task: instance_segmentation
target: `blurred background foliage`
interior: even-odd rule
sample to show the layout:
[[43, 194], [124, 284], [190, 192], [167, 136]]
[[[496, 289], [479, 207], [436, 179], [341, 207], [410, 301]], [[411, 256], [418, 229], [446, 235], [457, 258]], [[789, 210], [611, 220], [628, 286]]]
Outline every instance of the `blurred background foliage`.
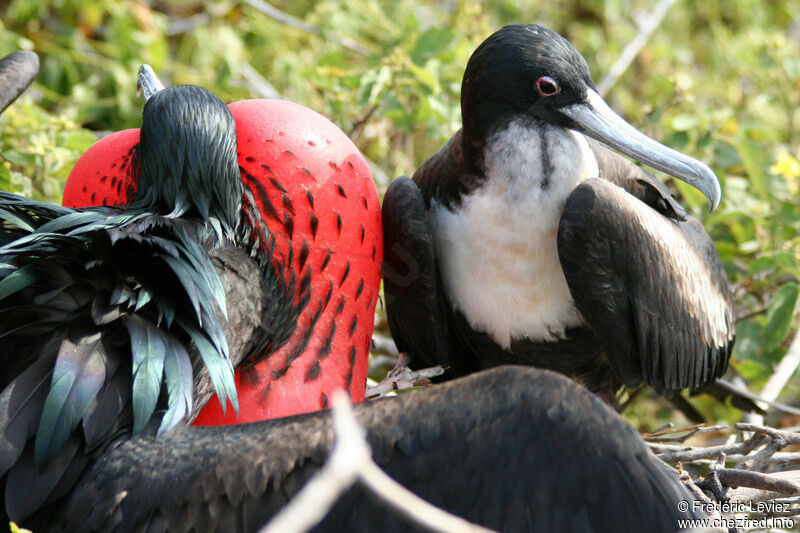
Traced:
[[[0, 56], [22, 48], [36, 51], [41, 57], [41, 74], [32, 89], [0, 118], [0, 187], [57, 203], [73, 161], [103, 132], [139, 126], [142, 102], [136, 96], [136, 71], [142, 62], [150, 63], [165, 82], [201, 84], [227, 101], [266, 95], [274, 90], [327, 116], [353, 138], [362, 151], [388, 176], [410, 174], [460, 126], [459, 98], [461, 75], [471, 51], [494, 30], [510, 22], [540, 22], [563, 34], [582, 52], [598, 82], [655, 7], [655, 0], [562, 0], [551, 2], [444, 0], [340, 0], [222, 1], [15, 0], [0, 3]], [[672, 186], [713, 235], [735, 290], [739, 320], [733, 366], [757, 392], [786, 352], [795, 333], [800, 249], [800, 204], [796, 200], [800, 183], [800, 0], [677, 1], [647, 44], [606, 97], [610, 105], [647, 134], [709, 163], [723, 182], [724, 203], [710, 215], [700, 194], [678, 182]], [[672, 415], [665, 403], [646, 397], [637, 401], [629, 416], [642, 427], [653, 427]], [[800, 386], [795, 378], [780, 399], [799, 406]], [[707, 405], [718, 419], [736, 420], [737, 411]], [[385, 178], [377, 178], [379, 190], [386, 188]], [[377, 330], [389, 334], [381, 319]], [[798, 420], [781, 420], [780, 425], [796, 424]]]

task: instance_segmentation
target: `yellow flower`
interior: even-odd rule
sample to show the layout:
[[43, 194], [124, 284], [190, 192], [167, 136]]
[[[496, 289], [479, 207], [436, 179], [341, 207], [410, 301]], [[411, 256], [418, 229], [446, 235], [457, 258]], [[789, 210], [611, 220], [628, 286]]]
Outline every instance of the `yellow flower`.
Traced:
[[779, 155], [776, 163], [769, 168], [775, 174], [783, 175], [788, 178], [796, 178], [800, 176], [800, 163], [797, 159], [787, 152], [783, 151]]
[[789, 190], [792, 195], [796, 195], [800, 189], [798, 186], [798, 177], [800, 177], [800, 162], [793, 156], [786, 151], [779, 153], [776, 163], [769, 168], [775, 174], [785, 176]]

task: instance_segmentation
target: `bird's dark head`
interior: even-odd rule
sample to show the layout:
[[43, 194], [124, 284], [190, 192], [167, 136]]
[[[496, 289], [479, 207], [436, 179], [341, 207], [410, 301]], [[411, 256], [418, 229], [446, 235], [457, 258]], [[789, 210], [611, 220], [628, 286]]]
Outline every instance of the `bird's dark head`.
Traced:
[[465, 130], [478, 137], [485, 138], [498, 126], [513, 116], [530, 115], [546, 121], [568, 126], [568, 122], [555, 110], [585, 100], [589, 89], [595, 89], [585, 60], [569, 42], [557, 33], [538, 25], [517, 25], [506, 26], [493, 34], [478, 47], [468, 62], [462, 84], [461, 104]]
[[194, 215], [206, 220], [215, 219], [229, 235], [234, 231], [241, 210], [242, 184], [237, 161], [237, 140], [234, 120], [227, 106], [212, 93], [200, 87], [185, 85], [171, 87], [155, 92], [145, 103], [137, 157], [138, 164], [134, 166], [135, 177], [138, 187], [132, 205], [180, 215]]
[[498, 30], [479, 46], [470, 58], [463, 79], [461, 101], [464, 136], [467, 150], [484, 142], [497, 130], [505, 126], [511, 119], [528, 117], [581, 132], [633, 158], [687, 182], [702, 192], [708, 198], [712, 209], [720, 202], [721, 192], [717, 178], [707, 165], [658, 143], [641, 133], [612, 111], [597, 92], [584, 58], [566, 39], [549, 29], [536, 25], [511, 25]]

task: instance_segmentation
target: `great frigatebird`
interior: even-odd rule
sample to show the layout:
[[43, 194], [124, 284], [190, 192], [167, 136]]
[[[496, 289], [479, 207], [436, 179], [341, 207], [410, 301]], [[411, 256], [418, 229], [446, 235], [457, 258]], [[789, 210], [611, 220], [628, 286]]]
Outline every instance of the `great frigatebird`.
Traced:
[[[218, 402], [211, 402], [196, 420], [200, 424], [239, 423], [308, 412], [327, 407], [328, 396], [334, 389], [345, 388], [353, 401], [363, 401], [375, 306], [378, 298], [382, 249], [379, 197], [366, 162], [350, 139], [325, 117], [305, 107], [285, 100], [243, 100], [229, 105], [236, 124], [238, 143], [238, 164], [248, 202], [255, 207], [268, 233], [255, 237], [264, 253], [268, 245], [277, 274], [292, 288], [299, 310], [296, 328], [285, 343], [268, 345], [262, 353], [254, 353], [235, 376], [242, 409], [224, 413]], [[75, 165], [65, 187], [63, 203], [68, 206], [123, 205], [129, 202], [138, 187], [127, 171], [139, 134], [135, 129], [114, 133], [96, 143]], [[150, 68], [141, 68], [139, 79], [146, 96], [158, 89], [159, 82]]]
[[[0, 464], [5, 492], [3, 513], [38, 531], [163, 530], [255, 531], [317, 470], [332, 445], [332, 432], [325, 413], [230, 427], [187, 427], [179, 421], [193, 404], [208, 398], [202, 386], [190, 391], [189, 338], [195, 342], [194, 361], [230, 385], [227, 362], [216, 329], [221, 326], [233, 344], [254, 325], [232, 330], [237, 321], [228, 305], [228, 322], [216, 323], [211, 305], [251, 298], [254, 304], [247, 317], [270, 315], [257, 308], [272, 291], [255, 288], [253, 280], [273, 279], [228, 239], [240, 210], [222, 188], [239, 182], [231, 169], [230, 120], [220, 102], [198, 88], [176, 87], [147, 103], [140, 140], [132, 160], [140, 176], [132, 207], [76, 210], [44, 205], [4, 193], [1, 206], [3, 234], [14, 240], [0, 249], [2, 334], [3, 380], [0, 396]], [[674, 531], [693, 510], [682, 511], [679, 502], [692, 497], [645, 448], [635, 432], [608, 408], [564, 377], [531, 368], [502, 368], [426, 390], [357, 407], [359, 420], [367, 427], [376, 460], [404, 484], [444, 508], [500, 530], [565, 531]], [[322, 531], [388, 531], [409, 527], [398, 517], [355, 490], [346, 493], [321, 526]], [[151, 142], [166, 130], [172, 145], [155, 148]], [[201, 107], [170, 109], [180, 96]], [[183, 190], [175, 186], [176, 176], [194, 185]], [[205, 244], [214, 268], [198, 247]], [[186, 128], [200, 111], [205, 118]], [[226, 295], [220, 299], [215, 274]], [[201, 371], [194, 384], [209, 380]]]
[[718, 378], [726, 369], [734, 337], [732, 294], [715, 247], [698, 221], [688, 215], [661, 183], [607, 146], [689, 183], [705, 194], [713, 209], [720, 201], [720, 186], [713, 172], [704, 164], [651, 140], [615, 114], [597, 93], [585, 60], [567, 40], [549, 29], [535, 25], [509, 25], [490, 36], [472, 55], [464, 73], [461, 97], [463, 127], [409, 179], [395, 179], [384, 196], [385, 287], [389, 325], [399, 347], [423, 364], [446, 363], [453, 376], [508, 362], [531, 364], [564, 372], [610, 400], [621, 383], [634, 389], [644, 382], [666, 396], [685, 388], [694, 390]]
[[[162, 92], [145, 106], [141, 136], [133, 167], [140, 187], [129, 207], [76, 210], [37, 202], [12, 194], [0, 193], [0, 360], [3, 370], [0, 380], [0, 475], [3, 479], [6, 512], [13, 518], [23, 518], [63, 493], [94, 455], [120, 433], [137, 433], [153, 422], [163, 432], [197, 413], [214, 391], [237, 406], [232, 367], [253, 350], [252, 343], [285, 342], [298, 314], [273, 311], [297, 308], [282, 279], [274, 274], [271, 261], [250, 258], [252, 227], [242, 221], [242, 185], [236, 161], [235, 125], [229, 110], [214, 95], [198, 87], [182, 86]], [[238, 302], [228, 316], [226, 301]]]

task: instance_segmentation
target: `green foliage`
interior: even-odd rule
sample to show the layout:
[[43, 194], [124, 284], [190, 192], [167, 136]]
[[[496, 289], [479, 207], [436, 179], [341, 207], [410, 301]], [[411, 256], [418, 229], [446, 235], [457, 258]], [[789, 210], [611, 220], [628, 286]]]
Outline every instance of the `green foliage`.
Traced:
[[[364, 0], [276, 1], [271, 4], [315, 31], [277, 21], [244, 1], [121, 2], [109, 0], [15, 0], [1, 10], [0, 55], [21, 48], [37, 50], [42, 59], [41, 75], [29, 94], [0, 117], [0, 187], [56, 202], [71, 164], [92, 140], [92, 132], [138, 126], [142, 107], [134, 92], [137, 67], [147, 61], [169, 84], [193, 83], [205, 86], [227, 101], [257, 96], [260, 83], [245, 75], [248, 65], [286, 97], [324, 113], [350, 135], [365, 154], [389, 175], [410, 174], [460, 126], [459, 99], [461, 76], [470, 53], [491, 31], [511, 22], [542, 22], [568, 37], [585, 56], [597, 82], [638, 32], [637, 18], [650, 12], [656, 1], [591, 0], [529, 3], [506, 0]], [[723, 182], [723, 204], [710, 215], [701, 194], [682, 183], [673, 183], [684, 204], [706, 225], [715, 240], [736, 293], [739, 322], [734, 366], [758, 389], [787, 349], [797, 308], [800, 244], [800, 203], [794, 200], [800, 189], [800, 19], [800, 0], [676, 2], [649, 42], [607, 97], [611, 106], [648, 134], [709, 163]]]

